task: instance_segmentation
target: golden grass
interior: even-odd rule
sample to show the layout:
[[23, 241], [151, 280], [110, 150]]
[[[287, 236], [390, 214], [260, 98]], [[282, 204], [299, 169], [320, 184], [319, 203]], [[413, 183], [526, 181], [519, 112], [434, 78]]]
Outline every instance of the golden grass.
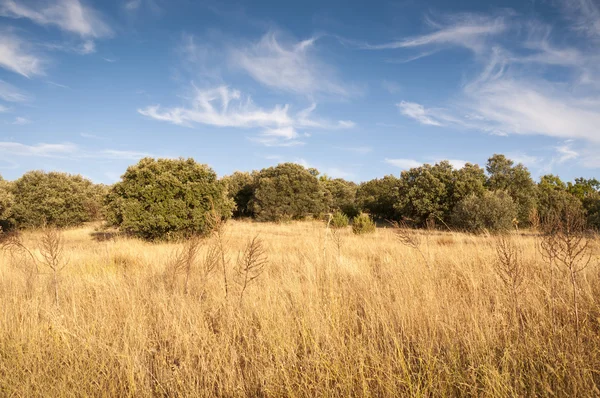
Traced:
[[[321, 223], [263, 224], [232, 221], [226, 227], [230, 297], [225, 299], [221, 270], [214, 271], [205, 285], [193, 268], [188, 293], [167, 288], [163, 276], [175, 249], [175, 244], [152, 244], [126, 238], [93, 240], [91, 227], [64, 232], [67, 265], [59, 279], [59, 304], [55, 306], [49, 275], [40, 275], [30, 284], [17, 262], [25, 260], [0, 253], [0, 396], [138, 396], [286, 396], [305, 397], [328, 396], [600, 396], [600, 267], [594, 265], [579, 275], [580, 344], [576, 342], [569, 279], [559, 268], [552, 273], [536, 250], [534, 235], [515, 235], [514, 242], [523, 251], [524, 285], [518, 298], [520, 315], [515, 319], [511, 300], [496, 270], [495, 238], [449, 233], [421, 233], [420, 251], [399, 244], [390, 229], [379, 229], [372, 235], [353, 236], [349, 228], [341, 232], [340, 251]], [[264, 272], [247, 288], [240, 302], [239, 287], [233, 284], [235, 260], [251, 238], [258, 233], [269, 260]], [[40, 237], [39, 233], [26, 233], [24, 242], [33, 248]]]

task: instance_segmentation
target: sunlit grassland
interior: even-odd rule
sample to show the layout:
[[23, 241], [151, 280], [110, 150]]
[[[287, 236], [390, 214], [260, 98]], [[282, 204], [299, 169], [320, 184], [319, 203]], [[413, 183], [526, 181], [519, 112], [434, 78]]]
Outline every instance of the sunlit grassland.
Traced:
[[[581, 322], [579, 339], [575, 337], [575, 321], [571, 303], [572, 289], [567, 273], [558, 266], [550, 267], [537, 250], [539, 239], [532, 233], [512, 234], [524, 280], [515, 298], [498, 272], [497, 238], [446, 232], [418, 232], [418, 249], [401, 244], [391, 229], [379, 228], [374, 234], [354, 236], [349, 228], [342, 231], [337, 240], [322, 222], [302, 222], [278, 225], [234, 221], [227, 223], [224, 235], [229, 292], [226, 298], [221, 264], [205, 278], [199, 270], [212, 240], [206, 239], [190, 272], [189, 289], [185, 293], [181, 277], [172, 288], [165, 281], [165, 274], [179, 244], [147, 243], [134, 239], [97, 234], [93, 226], [64, 231], [64, 265], [58, 280], [58, 305], [54, 300], [50, 274], [42, 267], [35, 278], [22, 271], [27, 257], [0, 253], [0, 396], [344, 396], [600, 396], [600, 268], [597, 264], [600, 248], [592, 241], [593, 264], [577, 275], [577, 293]], [[258, 235], [269, 260], [262, 274], [249, 285], [241, 298], [235, 267], [249, 239]], [[22, 242], [36, 254], [41, 232], [26, 232]]]

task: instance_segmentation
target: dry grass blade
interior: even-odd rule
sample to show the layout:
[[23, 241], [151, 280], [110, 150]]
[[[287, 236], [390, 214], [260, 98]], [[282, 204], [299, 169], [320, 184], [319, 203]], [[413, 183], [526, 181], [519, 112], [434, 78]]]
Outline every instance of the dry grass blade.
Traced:
[[402, 244], [417, 251], [420, 255], [428, 268], [431, 268], [428, 261], [421, 249], [421, 236], [412, 228], [407, 225], [405, 221], [398, 222], [394, 221], [387, 221], [393, 229], [396, 239]]
[[179, 275], [184, 275], [184, 293], [188, 294], [190, 276], [193, 268], [196, 262], [198, 253], [202, 245], [201, 237], [197, 236], [192, 236], [183, 243], [182, 247], [176, 250], [172, 260], [168, 263], [166, 271], [167, 285], [172, 292], [174, 289]]
[[256, 235], [247, 244], [243, 253], [238, 257], [236, 269], [235, 270], [238, 278], [237, 283], [241, 286], [240, 301], [241, 302], [245, 291], [250, 284], [263, 273], [264, 269], [268, 262], [268, 258], [262, 242]]

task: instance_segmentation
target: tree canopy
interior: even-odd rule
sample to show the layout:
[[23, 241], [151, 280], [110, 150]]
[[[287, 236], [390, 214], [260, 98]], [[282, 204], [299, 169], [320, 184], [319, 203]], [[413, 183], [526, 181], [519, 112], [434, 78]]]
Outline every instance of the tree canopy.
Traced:
[[302, 166], [294, 163], [284, 163], [277, 166], [264, 169], [256, 174], [254, 196], [252, 200], [252, 208], [258, 221], [278, 221], [290, 219], [300, 219], [309, 215], [317, 215], [325, 210], [324, 192], [316, 176], [318, 172], [308, 170]]
[[144, 158], [137, 164], [128, 168], [121, 180], [112, 187], [106, 199], [108, 222], [126, 232], [147, 240], [168, 239], [196, 234], [203, 234], [211, 231], [210, 214], [213, 210], [223, 218], [228, 218], [233, 208], [233, 202], [227, 198], [225, 184], [218, 180], [215, 172], [207, 166], [197, 163], [192, 159], [160, 159]]
[[75, 226], [99, 218], [102, 196], [102, 188], [95, 185], [89, 180], [79, 175], [72, 175], [65, 173], [56, 172], [30, 171], [11, 184], [11, 191], [15, 200], [12, 206], [12, 218], [18, 228], [40, 227], [46, 225], [60, 227]]

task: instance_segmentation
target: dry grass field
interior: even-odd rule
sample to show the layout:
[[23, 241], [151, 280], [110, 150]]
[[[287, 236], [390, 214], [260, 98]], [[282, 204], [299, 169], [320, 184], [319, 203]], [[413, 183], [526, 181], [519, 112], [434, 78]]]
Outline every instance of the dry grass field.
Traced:
[[[566, 268], [548, 264], [536, 248], [540, 240], [533, 234], [513, 235], [503, 243], [515, 260], [506, 267], [499, 259], [497, 238], [438, 232], [406, 232], [415, 245], [402, 244], [391, 229], [379, 229], [373, 234], [355, 237], [349, 229], [333, 235], [321, 223], [307, 222], [278, 225], [233, 221], [225, 226], [220, 254], [214, 238], [203, 241], [190, 270], [173, 267], [179, 245], [145, 243], [137, 240], [94, 233], [94, 226], [63, 232], [64, 246], [57, 278], [57, 304], [51, 271], [40, 262], [39, 274], [31, 272], [33, 260], [24, 252], [0, 253], [0, 396], [16, 397], [107, 396], [113, 397], [178, 396], [280, 397], [353, 396], [600, 396], [600, 389], [600, 247], [592, 241], [592, 265], [575, 275], [579, 323], [574, 315], [572, 282]], [[248, 243], [257, 234], [262, 244], [264, 267], [240, 294], [246, 279], [238, 264]], [[22, 242], [41, 261], [38, 245], [43, 236], [41, 232], [26, 232]], [[229, 281], [226, 298], [224, 276]], [[218, 264], [211, 270], [206, 261]], [[227, 266], [223, 275], [223, 253]]]

